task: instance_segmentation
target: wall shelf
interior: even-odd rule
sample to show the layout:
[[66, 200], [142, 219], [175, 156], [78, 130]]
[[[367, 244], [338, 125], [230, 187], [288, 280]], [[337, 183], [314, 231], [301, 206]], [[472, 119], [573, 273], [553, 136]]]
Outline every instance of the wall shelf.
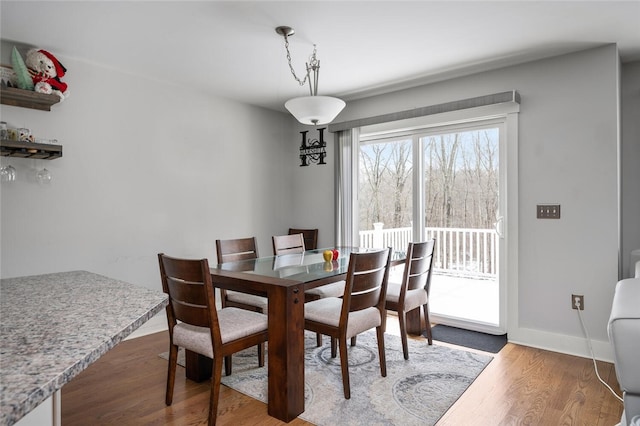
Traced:
[[62, 145], [57, 145], [45, 144], [7, 140], [0, 140], [0, 156], [51, 160], [62, 157]]
[[0, 86], [0, 103], [7, 105], [15, 106], [46, 111], [51, 111], [51, 106], [61, 101], [60, 97], [54, 94], [44, 94], [22, 89]]

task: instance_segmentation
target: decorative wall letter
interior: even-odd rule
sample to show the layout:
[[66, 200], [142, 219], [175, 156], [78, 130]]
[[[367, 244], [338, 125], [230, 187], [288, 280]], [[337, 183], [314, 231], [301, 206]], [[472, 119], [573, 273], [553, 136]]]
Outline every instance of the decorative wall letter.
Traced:
[[300, 166], [308, 166], [308, 163], [326, 164], [324, 160], [326, 156], [326, 143], [324, 140], [324, 130], [327, 128], [318, 128], [319, 135], [319, 139], [311, 139], [307, 140], [307, 135], [308, 131], [304, 131], [300, 132], [302, 136], [302, 142], [300, 148], [300, 158], [301, 162]]

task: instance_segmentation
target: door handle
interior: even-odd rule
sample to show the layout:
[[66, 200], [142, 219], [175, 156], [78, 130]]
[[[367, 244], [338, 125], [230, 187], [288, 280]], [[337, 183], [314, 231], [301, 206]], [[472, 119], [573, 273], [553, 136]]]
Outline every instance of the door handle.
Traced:
[[504, 217], [502, 216], [498, 216], [496, 222], [494, 223], [494, 227], [497, 235], [501, 238], [504, 238], [504, 234], [503, 230], [504, 224]]

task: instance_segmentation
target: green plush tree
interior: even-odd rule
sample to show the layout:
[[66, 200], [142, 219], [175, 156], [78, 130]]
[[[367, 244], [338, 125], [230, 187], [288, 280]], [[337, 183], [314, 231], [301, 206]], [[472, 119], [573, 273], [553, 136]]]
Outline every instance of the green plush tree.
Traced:
[[12, 63], [14, 71], [17, 77], [17, 84], [20, 89], [29, 90], [34, 91], [34, 85], [30, 74], [20, 54], [14, 45], [12, 52]]

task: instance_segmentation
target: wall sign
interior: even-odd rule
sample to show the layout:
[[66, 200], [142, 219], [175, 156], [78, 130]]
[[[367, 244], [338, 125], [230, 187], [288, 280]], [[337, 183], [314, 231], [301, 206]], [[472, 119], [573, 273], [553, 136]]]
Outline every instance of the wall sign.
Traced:
[[308, 131], [304, 131], [300, 132], [302, 136], [302, 142], [300, 148], [300, 153], [301, 167], [310, 165], [308, 163], [325, 164], [326, 150], [326, 143], [324, 140], [324, 130], [327, 128], [318, 128], [318, 139], [307, 139], [307, 135]]

